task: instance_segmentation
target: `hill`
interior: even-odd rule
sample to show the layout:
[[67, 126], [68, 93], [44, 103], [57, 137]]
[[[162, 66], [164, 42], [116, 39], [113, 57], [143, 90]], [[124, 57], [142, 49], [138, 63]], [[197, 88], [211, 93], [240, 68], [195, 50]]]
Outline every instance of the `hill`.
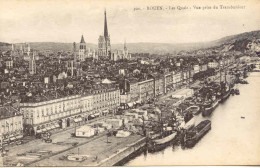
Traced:
[[236, 35], [230, 36], [228, 36], [212, 42], [215, 45], [211, 48], [215, 48], [221, 51], [236, 51], [243, 52], [247, 51], [252, 52], [259, 52], [260, 50], [260, 31], [251, 31], [253, 32], [248, 32]]
[[[214, 49], [224, 51], [239, 51], [243, 52], [247, 50], [258, 50], [259, 46], [260, 32], [259, 30], [257, 31], [253, 31], [225, 37], [221, 38], [221, 39], [210, 42], [200, 43], [186, 43], [182, 44], [166, 43], [127, 43], [128, 50], [132, 53], [152, 53], [161, 54], [172, 53], [176, 53], [182, 50], [190, 51], [204, 49], [202, 50], [210, 49]], [[31, 42], [30, 44], [32, 49], [40, 50], [65, 51], [72, 51], [72, 43], [45, 42]], [[0, 50], [11, 49], [11, 45], [7, 43], [0, 42]], [[112, 44], [112, 50], [119, 50], [123, 49], [123, 44]], [[87, 48], [93, 49], [97, 49], [97, 44], [87, 43]], [[77, 50], [79, 46], [77, 42]]]

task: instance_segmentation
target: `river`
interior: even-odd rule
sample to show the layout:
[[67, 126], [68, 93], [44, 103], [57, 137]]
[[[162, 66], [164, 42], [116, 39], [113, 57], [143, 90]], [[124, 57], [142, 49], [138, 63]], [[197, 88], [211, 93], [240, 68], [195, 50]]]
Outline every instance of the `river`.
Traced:
[[[125, 166], [172, 165], [243, 165], [260, 164], [260, 72], [252, 72], [246, 80], [250, 83], [246, 85], [237, 85], [240, 91], [240, 96], [230, 96], [224, 103], [219, 105], [208, 119], [210, 119], [212, 123], [212, 129], [191, 149], [183, 149], [179, 146], [172, 147], [170, 146], [163, 151], [151, 154], [142, 154], [125, 164]], [[196, 117], [196, 123], [198, 123], [202, 120], [206, 120], [200, 115]], [[241, 116], [246, 117], [242, 120]]]

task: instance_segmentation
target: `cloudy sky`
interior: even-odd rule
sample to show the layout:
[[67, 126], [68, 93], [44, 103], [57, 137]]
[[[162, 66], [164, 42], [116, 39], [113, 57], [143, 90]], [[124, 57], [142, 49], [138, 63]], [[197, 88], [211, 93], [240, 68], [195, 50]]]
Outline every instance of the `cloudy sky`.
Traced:
[[[97, 43], [98, 36], [103, 34], [104, 14], [105, 7], [107, 11], [108, 28], [111, 38], [111, 43], [123, 43], [126, 38], [126, 42], [149, 42], [172, 43], [204, 42], [218, 39], [225, 36], [256, 30], [260, 30], [260, 3], [256, 0], [215, 0], [214, 2], [209, 0], [181, 0], [157, 1], [153, 0], [139, 1], [128, 0], [120, 1], [112, 0], [104, 1], [62, 0], [64, 1], [56, 0], [52, 1], [48, 0], [43, 0], [35, 1], [29, 0], [23, 1], [19, 0], [0, 0], [0, 41], [12, 43], [21, 42], [79, 42], [82, 34], [83, 34], [87, 43]], [[194, 10], [192, 5], [201, 6], [237, 5], [244, 6], [245, 4], [245, 9]], [[146, 10], [151, 6], [163, 6], [164, 8], [182, 6], [186, 6], [190, 9], [184, 10]], [[134, 11], [134, 8], [140, 8], [143, 10]]]

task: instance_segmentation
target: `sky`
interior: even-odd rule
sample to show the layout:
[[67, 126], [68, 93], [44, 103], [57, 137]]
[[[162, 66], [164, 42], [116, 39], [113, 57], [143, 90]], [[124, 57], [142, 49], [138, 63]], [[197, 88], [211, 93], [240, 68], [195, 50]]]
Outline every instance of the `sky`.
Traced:
[[[255, 30], [260, 30], [260, 2], [256, 0], [217, 0], [213, 1], [209, 0], [167, 0], [163, 1], [147, 0], [141, 1], [131, 0], [109, 0], [105, 1], [75, 0], [52, 0], [41, 0], [37, 1], [27, 0], [0, 0], [0, 41], [9, 43], [30, 42], [67, 42], [65, 43], [79, 42], [83, 33], [86, 43], [97, 43], [98, 37], [103, 34], [104, 28], [104, 10], [106, 9], [107, 13], [108, 29], [111, 39], [111, 43], [122, 43], [126, 40], [129, 43], [143, 42], [162, 43], [182, 43], [205, 42], [215, 40], [227, 36]], [[202, 6], [236, 5], [245, 6], [245, 9], [225, 9], [198, 10], [192, 9], [194, 5], [204, 7]], [[167, 10], [169, 6], [174, 7], [180, 6], [183, 7], [187, 6], [190, 9], [184, 10]], [[163, 6], [164, 10], [148, 10], [146, 9], [155, 6]], [[143, 9], [134, 11], [134, 7]]]

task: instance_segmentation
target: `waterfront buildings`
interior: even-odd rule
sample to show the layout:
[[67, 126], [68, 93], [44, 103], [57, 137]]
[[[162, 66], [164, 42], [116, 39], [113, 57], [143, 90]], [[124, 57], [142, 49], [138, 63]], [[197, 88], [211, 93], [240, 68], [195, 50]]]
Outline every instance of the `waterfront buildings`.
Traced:
[[35, 134], [44, 132], [59, 128], [64, 128], [76, 125], [86, 121], [90, 118], [101, 116], [109, 112], [114, 113], [117, 109], [120, 104], [120, 94], [119, 90], [115, 87], [111, 86], [103, 86], [102, 88], [94, 90], [85, 94], [79, 95], [80, 94], [58, 98], [37, 101], [33, 101], [25, 102], [20, 104], [20, 110], [24, 117], [24, 124], [29, 130], [34, 129], [29, 132], [33, 131]]
[[19, 111], [13, 107], [9, 106], [1, 106], [0, 109], [0, 144], [4, 145], [2, 146], [9, 144], [7, 143], [13, 142], [19, 139], [23, 138], [23, 117], [20, 113], [19, 115]]

